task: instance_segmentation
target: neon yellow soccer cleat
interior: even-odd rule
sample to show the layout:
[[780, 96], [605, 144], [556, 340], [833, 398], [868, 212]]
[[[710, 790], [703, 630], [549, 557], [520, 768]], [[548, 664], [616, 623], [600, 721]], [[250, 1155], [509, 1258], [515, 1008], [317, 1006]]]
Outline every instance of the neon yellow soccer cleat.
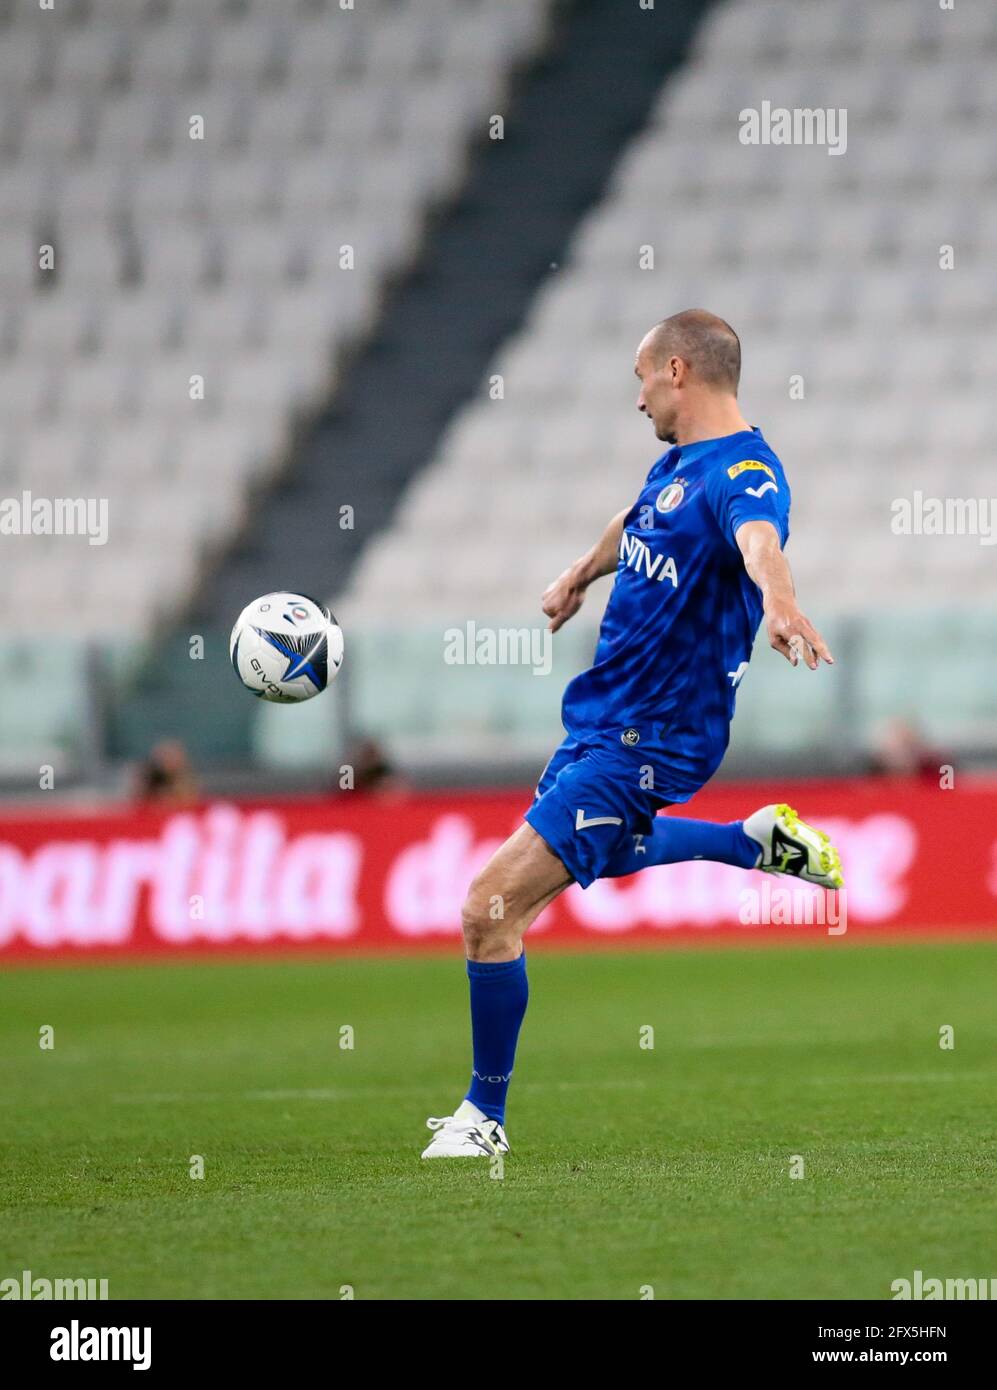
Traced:
[[784, 803], [762, 807], [743, 822], [744, 832], [761, 846], [761, 854], [756, 867], [771, 873], [791, 875], [828, 889], [843, 889], [844, 883], [840, 855], [826, 834], [801, 819], [793, 808]]

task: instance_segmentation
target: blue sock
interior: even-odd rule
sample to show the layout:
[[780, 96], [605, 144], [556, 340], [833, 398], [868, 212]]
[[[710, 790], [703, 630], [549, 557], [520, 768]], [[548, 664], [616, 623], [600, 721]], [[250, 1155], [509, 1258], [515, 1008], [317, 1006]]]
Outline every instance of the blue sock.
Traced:
[[494, 963], [467, 962], [470, 991], [473, 1055], [472, 1081], [466, 1098], [491, 1119], [504, 1123], [506, 1097], [513, 1067], [519, 1031], [527, 1008], [528, 988], [525, 953], [513, 961]]
[[725, 824], [666, 816], [656, 817], [652, 834], [634, 838], [612, 857], [602, 876], [607, 877], [623, 876], [652, 865], [661, 865], [700, 859], [715, 861], [749, 869], [756, 865], [760, 851], [760, 845], [744, 832], [741, 820]]

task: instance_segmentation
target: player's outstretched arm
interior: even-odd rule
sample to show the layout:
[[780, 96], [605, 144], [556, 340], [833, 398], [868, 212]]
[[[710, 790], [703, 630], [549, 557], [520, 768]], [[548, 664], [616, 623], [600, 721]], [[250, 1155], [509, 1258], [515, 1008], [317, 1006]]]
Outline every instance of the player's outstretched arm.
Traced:
[[549, 617], [548, 630], [555, 632], [576, 613], [581, 606], [588, 586], [596, 578], [613, 572], [616, 568], [619, 545], [629, 507], [614, 517], [595, 546], [560, 575], [545, 591], [542, 597], [542, 610]]
[[799, 609], [788, 563], [782, 551], [779, 533], [768, 520], [745, 521], [736, 531], [735, 538], [742, 554], [747, 572], [762, 593], [767, 632], [771, 646], [796, 666], [801, 655], [809, 669], [816, 670], [821, 659], [832, 665], [834, 660], [823, 638]]

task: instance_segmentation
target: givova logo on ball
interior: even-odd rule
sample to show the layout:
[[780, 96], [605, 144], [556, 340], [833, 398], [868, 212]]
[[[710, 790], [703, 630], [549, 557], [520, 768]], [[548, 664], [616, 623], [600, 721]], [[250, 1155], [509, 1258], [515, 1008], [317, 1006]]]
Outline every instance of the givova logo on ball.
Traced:
[[343, 633], [329, 608], [306, 595], [290, 591], [275, 591], [253, 601], [242, 611], [233, 628], [230, 640], [230, 655], [234, 669], [245, 687], [258, 697], [275, 703], [299, 703], [321, 693], [341, 668], [344, 652]]

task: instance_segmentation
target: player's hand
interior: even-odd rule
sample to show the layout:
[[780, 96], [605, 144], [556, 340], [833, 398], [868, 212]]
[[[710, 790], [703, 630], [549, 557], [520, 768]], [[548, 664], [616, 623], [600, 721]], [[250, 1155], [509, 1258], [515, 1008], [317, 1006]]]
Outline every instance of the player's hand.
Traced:
[[572, 565], [547, 587], [542, 596], [542, 610], [550, 619], [548, 630], [553, 634], [576, 613], [583, 603], [587, 586], [582, 580], [576, 567]]
[[795, 667], [802, 658], [809, 669], [816, 670], [821, 660], [834, 665], [834, 658], [820, 634], [794, 604], [783, 603], [766, 610], [766, 624], [770, 645], [779, 652]]

